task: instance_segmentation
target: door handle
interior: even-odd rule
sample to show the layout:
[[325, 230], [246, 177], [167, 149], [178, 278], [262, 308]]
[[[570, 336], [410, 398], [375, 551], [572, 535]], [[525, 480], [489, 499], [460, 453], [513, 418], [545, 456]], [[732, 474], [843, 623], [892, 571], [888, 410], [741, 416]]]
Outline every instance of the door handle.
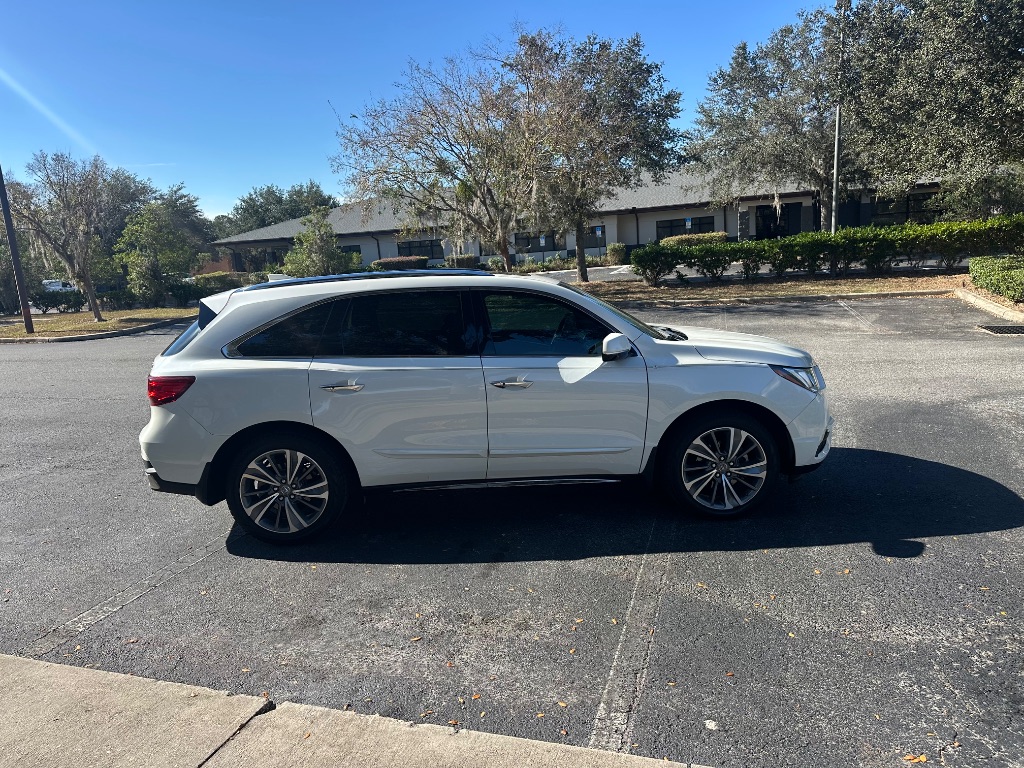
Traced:
[[364, 388], [364, 384], [359, 384], [351, 380], [344, 384], [326, 385], [321, 387], [321, 389], [331, 392], [346, 391], [358, 392]]
[[512, 380], [502, 380], [489, 382], [494, 386], [498, 388], [518, 388], [525, 389], [531, 387], [534, 382], [523, 379], [516, 379]]

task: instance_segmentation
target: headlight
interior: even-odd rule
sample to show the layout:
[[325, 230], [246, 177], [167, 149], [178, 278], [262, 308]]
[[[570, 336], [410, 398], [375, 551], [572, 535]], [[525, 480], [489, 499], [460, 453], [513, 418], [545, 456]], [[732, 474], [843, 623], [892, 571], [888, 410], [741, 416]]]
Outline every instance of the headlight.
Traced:
[[825, 384], [819, 368], [815, 366], [812, 368], [800, 368], [771, 365], [770, 368], [777, 374], [783, 378], [809, 391], [816, 393], [825, 388]]

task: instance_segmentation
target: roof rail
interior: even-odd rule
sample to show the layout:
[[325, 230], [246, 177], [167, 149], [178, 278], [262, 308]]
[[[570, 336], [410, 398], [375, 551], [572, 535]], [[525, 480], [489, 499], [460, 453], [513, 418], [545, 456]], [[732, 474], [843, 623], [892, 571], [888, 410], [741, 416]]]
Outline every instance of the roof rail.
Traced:
[[280, 287], [309, 284], [358, 280], [405, 277], [452, 276], [489, 276], [494, 273], [483, 270], [434, 268], [436, 269], [400, 270], [373, 272], [350, 273], [336, 275], [295, 278], [251, 285], [238, 289], [244, 291], [262, 290]]

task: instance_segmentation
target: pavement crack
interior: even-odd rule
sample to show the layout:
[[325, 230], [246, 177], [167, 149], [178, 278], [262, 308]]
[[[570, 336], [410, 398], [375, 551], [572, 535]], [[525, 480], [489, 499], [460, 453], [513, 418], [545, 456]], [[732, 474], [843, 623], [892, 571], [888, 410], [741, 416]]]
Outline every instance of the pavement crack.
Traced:
[[196, 768], [202, 768], [210, 762], [226, 745], [232, 741], [251, 723], [258, 717], [264, 714], [271, 712], [276, 709], [276, 704], [268, 698], [260, 709], [242, 723], [237, 729], [198, 764]]
[[937, 755], [940, 765], [946, 765], [944, 754], [947, 750], [956, 750], [960, 745], [958, 740], [959, 736], [958, 731], [954, 730], [951, 741], [939, 748]]
[[144, 578], [60, 625], [49, 630], [19, 652], [21, 656], [38, 659], [54, 650], [84, 631], [180, 574], [190, 569], [212, 555], [224, 549], [230, 536], [223, 534], [203, 545], [190, 550], [173, 561]]

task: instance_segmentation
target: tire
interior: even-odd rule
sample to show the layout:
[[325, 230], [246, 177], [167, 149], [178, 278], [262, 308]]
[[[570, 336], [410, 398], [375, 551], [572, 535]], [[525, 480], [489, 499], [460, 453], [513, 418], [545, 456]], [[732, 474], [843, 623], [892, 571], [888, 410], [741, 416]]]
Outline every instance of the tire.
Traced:
[[285, 432], [258, 438], [242, 448], [230, 462], [227, 470], [225, 491], [229, 508], [238, 524], [249, 534], [262, 540], [275, 543], [288, 543], [302, 541], [321, 534], [338, 522], [353, 492], [354, 483], [347, 468], [325, 441], [304, 435]]
[[742, 413], [729, 413], [723, 410], [702, 415], [675, 432], [670, 444], [663, 469], [663, 485], [670, 497], [685, 510], [705, 517], [734, 518], [748, 513], [763, 504], [775, 491], [779, 478], [779, 449], [770, 432], [757, 419]]

